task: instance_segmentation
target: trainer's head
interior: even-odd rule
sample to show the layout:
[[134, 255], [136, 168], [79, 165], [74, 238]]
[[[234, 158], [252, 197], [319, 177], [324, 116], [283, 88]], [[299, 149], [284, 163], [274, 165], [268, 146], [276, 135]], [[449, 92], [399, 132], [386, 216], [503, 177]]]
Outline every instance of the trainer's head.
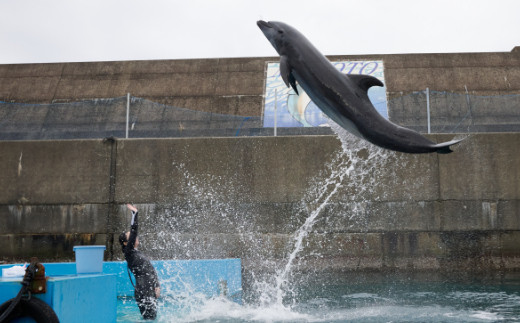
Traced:
[[[129, 235], [130, 237], [130, 232], [122, 232], [119, 236], [119, 242], [121, 245], [123, 252], [128, 243]], [[135, 248], [137, 248], [139, 244], [139, 240], [137, 237], [136, 239], [134, 247]]]

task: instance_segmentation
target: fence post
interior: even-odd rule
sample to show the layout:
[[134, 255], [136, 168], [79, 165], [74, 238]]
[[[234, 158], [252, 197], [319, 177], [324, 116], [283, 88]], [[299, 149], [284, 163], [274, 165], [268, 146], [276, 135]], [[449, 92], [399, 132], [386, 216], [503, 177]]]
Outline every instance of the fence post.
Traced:
[[466, 94], [466, 99], [468, 107], [468, 113], [470, 117], [470, 126], [468, 126], [468, 133], [469, 131], [469, 127], [474, 125], [472, 114], [472, 110], [470, 98], [468, 90], [466, 85], [464, 85]]
[[274, 136], [277, 136], [277, 89], [275, 89], [275, 94], [274, 111]]
[[429, 93], [429, 89], [427, 86], [426, 90], [426, 94], [427, 108], [427, 122], [428, 134], [432, 133], [431, 132], [430, 117], [430, 104]]
[[127, 97], [126, 114], [126, 134], [125, 138], [128, 139], [129, 135], [129, 119], [130, 101], [130, 93], [127, 93]]

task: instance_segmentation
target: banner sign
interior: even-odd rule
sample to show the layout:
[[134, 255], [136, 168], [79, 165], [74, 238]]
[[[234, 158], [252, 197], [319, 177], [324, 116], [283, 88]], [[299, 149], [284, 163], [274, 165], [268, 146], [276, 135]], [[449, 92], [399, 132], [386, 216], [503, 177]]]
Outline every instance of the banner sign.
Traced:
[[[331, 121], [325, 114], [321, 112], [302, 89], [298, 86], [299, 95], [297, 95], [293, 89], [286, 86], [281, 77], [279, 69], [279, 62], [273, 62], [267, 64], [267, 71], [264, 106], [264, 127], [274, 127], [275, 117], [275, 103], [276, 105], [276, 119], [277, 127], [309, 127], [328, 126]], [[382, 61], [340, 61], [331, 63], [341, 72], [347, 74], [362, 74], [374, 76], [384, 83], [384, 69]], [[379, 87], [375, 86], [369, 89], [368, 94], [371, 101], [378, 112], [386, 118], [388, 117], [386, 91], [386, 87]]]

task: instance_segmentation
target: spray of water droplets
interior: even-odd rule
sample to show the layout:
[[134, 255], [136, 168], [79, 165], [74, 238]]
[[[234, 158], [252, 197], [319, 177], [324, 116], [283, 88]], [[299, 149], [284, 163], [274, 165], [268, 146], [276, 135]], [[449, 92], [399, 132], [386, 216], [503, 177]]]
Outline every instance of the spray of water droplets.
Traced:
[[347, 202], [350, 212], [342, 215], [344, 221], [351, 225], [362, 223], [365, 218], [365, 206], [369, 199], [374, 194], [373, 190], [376, 185], [383, 165], [390, 158], [399, 158], [395, 154], [377, 147], [355, 137], [337, 125], [333, 125], [332, 128], [341, 140], [342, 149], [338, 151], [332, 161], [326, 167], [326, 171], [329, 175], [324, 178], [321, 176], [316, 178], [314, 182], [301, 202], [301, 208], [307, 216], [303, 223], [293, 236], [293, 245], [284, 265], [277, 271], [274, 277], [274, 283], [267, 283], [263, 281], [256, 282], [257, 289], [261, 290], [260, 295], [260, 306], [273, 306], [281, 308], [285, 306], [284, 298], [290, 298], [289, 303], [297, 299], [294, 290], [290, 284], [289, 276], [294, 269], [298, 255], [304, 248], [304, 240], [311, 233], [318, 218], [330, 204], [335, 202], [338, 192], [342, 192], [342, 197], [345, 198], [345, 192], [350, 192]]
[[[257, 219], [250, 216], [251, 210], [246, 200], [230, 202], [229, 196], [234, 194], [238, 196], [243, 188], [231, 178], [216, 178], [211, 175], [192, 174], [186, 170], [185, 165], [175, 165], [185, 180], [182, 192], [191, 198], [183, 198], [181, 203], [172, 203], [156, 206], [159, 210], [154, 210], [156, 227], [151, 229], [143, 241], [151, 241], [148, 247], [153, 257], [165, 259], [190, 259], [203, 257], [209, 249], [214, 248], [213, 253], [216, 257], [241, 257], [243, 262], [253, 258], [265, 268], [269, 268], [271, 273], [267, 275], [257, 275], [253, 269], [250, 273], [251, 287], [250, 292], [254, 297], [246, 298], [249, 309], [275, 309], [275, 313], [291, 313], [291, 307], [295, 304], [297, 297], [291, 276], [302, 260], [301, 253], [306, 246], [306, 241], [318, 221], [325, 222], [325, 227], [331, 229], [337, 221], [342, 221], [344, 227], [366, 225], [366, 206], [374, 197], [375, 189], [379, 184], [379, 177], [389, 159], [399, 159], [398, 155], [372, 145], [351, 135], [338, 126], [332, 126], [341, 141], [341, 147], [329, 163], [324, 166], [322, 172], [314, 177], [300, 203], [292, 209], [288, 210], [296, 223], [294, 233], [285, 239], [287, 253], [280, 262], [279, 256], [272, 256], [273, 250], [266, 250], [264, 240], [277, 238], [257, 232]], [[173, 301], [184, 304], [187, 311], [200, 303], [200, 295], [183, 295]], [[339, 203], [347, 212], [335, 214], [334, 209]], [[327, 220], [335, 223], [327, 225]], [[204, 235], [196, 234], [204, 231]]]

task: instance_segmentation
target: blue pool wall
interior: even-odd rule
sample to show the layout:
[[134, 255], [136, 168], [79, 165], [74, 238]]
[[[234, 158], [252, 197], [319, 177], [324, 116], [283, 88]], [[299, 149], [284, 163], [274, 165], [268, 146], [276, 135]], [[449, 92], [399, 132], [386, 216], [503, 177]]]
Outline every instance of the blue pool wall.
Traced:
[[[151, 261], [158, 274], [163, 295], [181, 292], [201, 293], [209, 297], [221, 295], [227, 296], [235, 301], [240, 302], [242, 294], [241, 259], [217, 259], [213, 260], [171, 260]], [[110, 274], [115, 274], [117, 278], [117, 292], [118, 296], [133, 296], [134, 289], [130, 282], [126, 262], [120, 261], [118, 262], [105, 262], [103, 268], [103, 273]]]
[[[115, 322], [117, 317], [117, 304], [116, 275], [112, 274], [87, 274], [83, 275], [75, 275], [53, 276], [48, 279], [46, 293], [42, 294], [34, 294], [31, 296], [41, 299], [51, 307], [56, 314], [60, 322], [70, 322], [83, 323], [96, 322], [100, 323], [109, 322]], [[1, 304], [15, 297], [18, 293], [21, 287], [21, 279], [2, 278], [0, 281], [0, 304]], [[15, 322], [35, 322], [28, 318], [22, 318]], [[65, 267], [70, 267], [67, 263], [65, 266], [53, 266], [60, 271], [64, 271]], [[13, 265], [3, 265], [2, 268], [8, 267]]]
[[[241, 259], [211, 259], [209, 260], [157, 260], [151, 262], [157, 271], [161, 285], [163, 295], [172, 293], [185, 292], [188, 288], [190, 293], [201, 293], [209, 297], [221, 295], [225, 295], [231, 298], [235, 301], [240, 302], [242, 294]], [[127, 263], [124, 261], [103, 262], [103, 274], [112, 274], [116, 276], [117, 292], [117, 296], [133, 296], [134, 290], [127, 271]], [[76, 262], [60, 263], [43, 263], [45, 268], [46, 276], [57, 276], [76, 275]], [[7, 268], [14, 266], [15, 264], [0, 265], [0, 269]], [[132, 274], [132, 278], [135, 284], [135, 280]]]

